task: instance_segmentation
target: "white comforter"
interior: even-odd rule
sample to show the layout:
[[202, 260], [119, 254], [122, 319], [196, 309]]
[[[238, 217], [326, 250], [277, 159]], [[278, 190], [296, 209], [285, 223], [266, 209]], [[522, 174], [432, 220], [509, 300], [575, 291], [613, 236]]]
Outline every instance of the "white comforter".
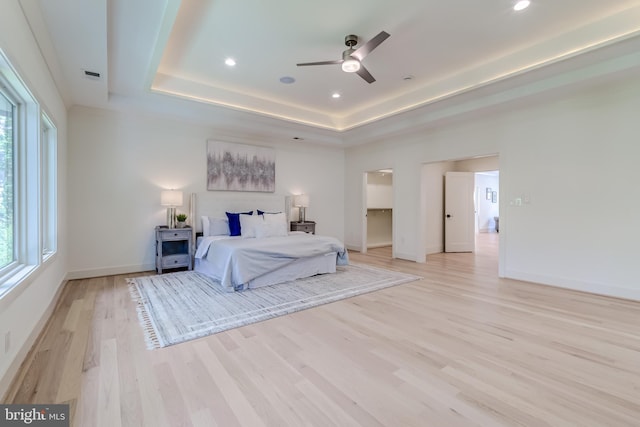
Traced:
[[195, 255], [196, 259], [206, 259], [214, 268], [218, 275], [217, 280], [219, 280], [224, 289], [230, 291], [243, 289], [248, 282], [264, 274], [278, 269], [300, 258], [310, 257], [327, 254], [333, 252], [337, 253], [337, 265], [348, 265], [348, 254], [342, 243], [335, 238], [294, 232], [285, 237], [253, 238], [244, 238], [224, 236], [213, 236], [203, 237]]

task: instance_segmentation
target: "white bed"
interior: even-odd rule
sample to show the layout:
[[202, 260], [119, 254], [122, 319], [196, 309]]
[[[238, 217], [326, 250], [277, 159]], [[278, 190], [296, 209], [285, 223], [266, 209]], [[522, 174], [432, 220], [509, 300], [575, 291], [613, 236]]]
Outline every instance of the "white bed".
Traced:
[[299, 232], [292, 232], [288, 236], [261, 239], [224, 236], [213, 236], [202, 238], [196, 253], [195, 270], [216, 279], [227, 292], [254, 288], [276, 284], [320, 274], [336, 273], [336, 265], [348, 264], [348, 257], [343, 245], [336, 239], [324, 236], [316, 236]]
[[[348, 264], [348, 254], [343, 244], [337, 239], [326, 236], [317, 236], [300, 232], [288, 232], [290, 202], [287, 198], [284, 203], [284, 211], [288, 214], [239, 215], [242, 222], [242, 236], [231, 236], [226, 232], [229, 226], [224, 214], [220, 214], [220, 204], [215, 215], [201, 215], [203, 236], [198, 238], [195, 260], [195, 270], [213, 278], [221, 284], [224, 290], [230, 292], [281, 283], [320, 274], [336, 273], [336, 265]], [[224, 212], [247, 212], [246, 206], [256, 201], [250, 201], [240, 206], [236, 203], [233, 209]], [[273, 203], [264, 210], [274, 212], [279, 206], [282, 213], [282, 197], [279, 203]], [[195, 211], [195, 201], [192, 201], [192, 218]], [[257, 206], [265, 206], [265, 199], [263, 199]]]

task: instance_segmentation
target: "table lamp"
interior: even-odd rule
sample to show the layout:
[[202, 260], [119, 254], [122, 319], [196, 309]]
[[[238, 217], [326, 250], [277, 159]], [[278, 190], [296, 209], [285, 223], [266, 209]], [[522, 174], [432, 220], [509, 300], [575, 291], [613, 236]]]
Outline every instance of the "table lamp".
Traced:
[[304, 194], [300, 194], [302, 195], [295, 195], [294, 198], [293, 203], [294, 207], [298, 207], [299, 209], [299, 222], [305, 222], [305, 209], [310, 206], [309, 205], [309, 196]]
[[176, 206], [182, 206], [183, 202], [183, 195], [182, 191], [172, 190], [166, 190], [161, 192], [161, 206], [167, 206], [167, 228], [176, 228]]

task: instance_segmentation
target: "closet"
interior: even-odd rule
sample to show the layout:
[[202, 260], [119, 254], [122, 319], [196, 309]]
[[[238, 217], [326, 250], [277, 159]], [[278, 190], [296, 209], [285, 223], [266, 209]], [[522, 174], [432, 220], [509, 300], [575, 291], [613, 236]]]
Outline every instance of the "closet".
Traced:
[[392, 180], [393, 174], [391, 170], [386, 169], [367, 173], [367, 248], [383, 247], [392, 245], [392, 219], [393, 193]]

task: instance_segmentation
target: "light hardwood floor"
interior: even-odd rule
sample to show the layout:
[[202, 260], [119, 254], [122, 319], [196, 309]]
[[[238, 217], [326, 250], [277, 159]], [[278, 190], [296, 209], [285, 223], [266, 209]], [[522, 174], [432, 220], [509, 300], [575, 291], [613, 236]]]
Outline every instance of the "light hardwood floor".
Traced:
[[389, 259], [390, 248], [373, 249], [369, 254], [350, 253], [352, 261], [418, 274], [423, 280], [382, 290], [163, 349], [147, 351], [123, 275], [68, 282], [45, 333], [25, 363], [9, 398], [16, 403], [71, 403], [73, 426], [438, 426], [640, 426], [640, 303], [497, 278], [496, 234], [480, 236], [478, 254], [441, 254], [428, 257], [426, 265]]

